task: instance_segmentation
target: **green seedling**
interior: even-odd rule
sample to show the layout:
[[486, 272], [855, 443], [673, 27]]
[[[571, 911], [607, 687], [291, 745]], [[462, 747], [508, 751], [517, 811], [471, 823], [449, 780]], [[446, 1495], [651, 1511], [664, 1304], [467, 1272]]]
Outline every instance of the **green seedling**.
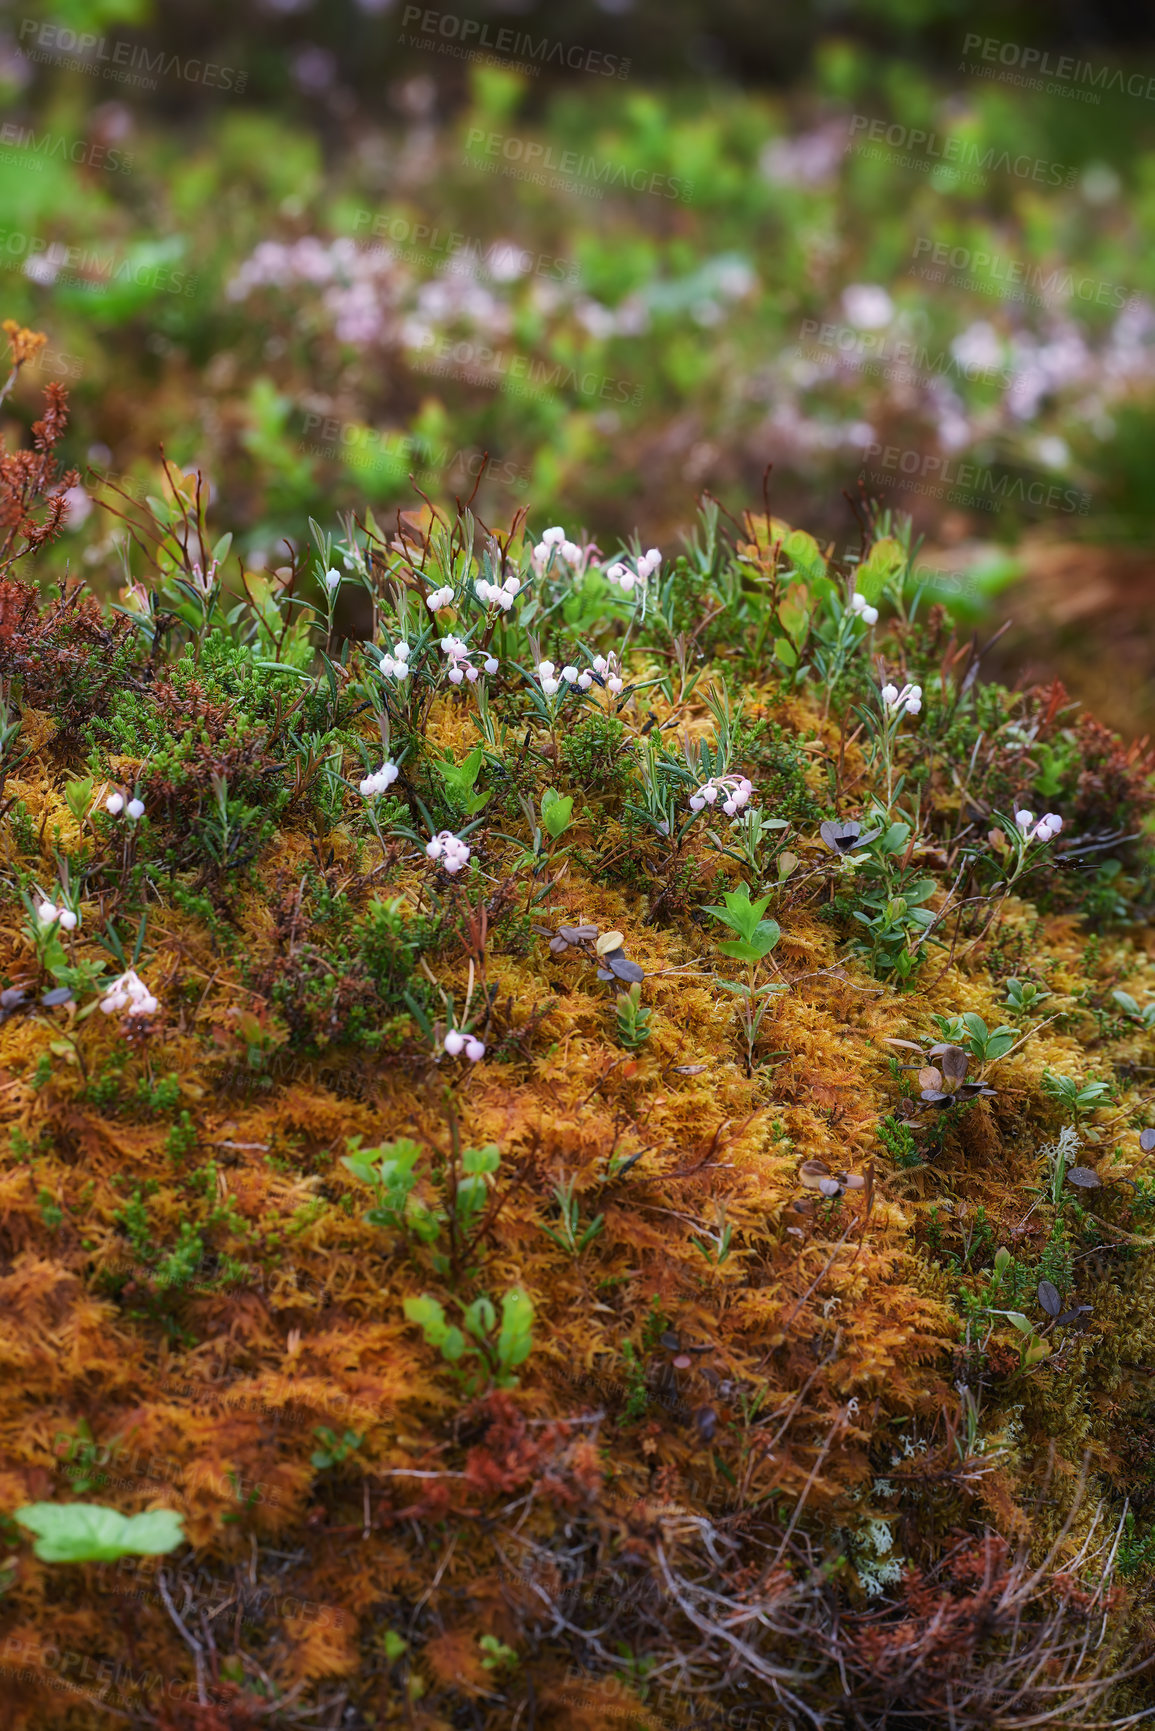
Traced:
[[342, 1463], [359, 1448], [364, 1436], [347, 1429], [341, 1438], [328, 1427], [320, 1426], [313, 1429], [322, 1446], [311, 1453], [311, 1464], [320, 1471]]
[[706, 907], [702, 910], [734, 932], [736, 938], [718, 943], [721, 954], [746, 963], [747, 975], [745, 982], [717, 981], [718, 986], [739, 999], [741, 1022], [747, 1046], [747, 1074], [753, 1074], [755, 1047], [771, 996], [787, 989], [781, 982], [757, 982], [757, 968], [781, 938], [777, 921], [763, 918], [770, 899], [768, 895], [751, 902], [748, 886], [744, 882], [737, 890], [724, 893], [722, 906]]
[[572, 1178], [555, 1187], [554, 1196], [560, 1211], [560, 1232], [548, 1227], [541, 1228], [549, 1239], [573, 1256], [580, 1255], [602, 1230], [604, 1225], [604, 1214], [599, 1214], [584, 1230], [580, 1230], [580, 1215], [578, 1203], [574, 1195], [574, 1182]]
[[635, 1050], [641, 1047], [650, 1036], [651, 1030], [648, 1025], [652, 1014], [652, 1010], [642, 1007], [641, 1000], [642, 988], [640, 982], [634, 982], [626, 992], [619, 994], [616, 1001], [616, 1018], [618, 1038], [621, 1044], [629, 1050]]
[[573, 796], [561, 796], [556, 789], [550, 788], [542, 795], [541, 804], [542, 823], [552, 839], [557, 841], [572, 823], [573, 805]]
[[[492, 1301], [486, 1297], [477, 1298], [464, 1310], [461, 1328], [448, 1322], [443, 1304], [428, 1293], [404, 1300], [405, 1318], [421, 1328], [427, 1344], [436, 1348], [468, 1395], [476, 1393], [488, 1382], [498, 1388], [516, 1387], [519, 1379], [511, 1372], [528, 1358], [532, 1349], [533, 1303], [522, 1288], [512, 1288], [503, 1297], [500, 1330]], [[479, 1361], [474, 1366], [463, 1363], [467, 1358]]]

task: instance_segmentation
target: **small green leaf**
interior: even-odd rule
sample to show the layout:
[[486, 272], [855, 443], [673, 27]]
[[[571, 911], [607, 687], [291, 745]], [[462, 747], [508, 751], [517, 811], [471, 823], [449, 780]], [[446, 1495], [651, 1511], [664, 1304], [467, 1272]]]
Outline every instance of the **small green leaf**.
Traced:
[[502, 1325], [498, 1343], [498, 1355], [501, 1363], [506, 1366], [518, 1365], [527, 1359], [532, 1348], [531, 1330], [534, 1312], [532, 1301], [523, 1289], [515, 1288], [506, 1293], [502, 1301]]
[[404, 1300], [403, 1309], [407, 1320], [421, 1327], [427, 1344], [439, 1348], [443, 1346], [449, 1331], [442, 1305], [428, 1294], [417, 1297], [411, 1297]]
[[65, 799], [70, 811], [78, 823], [82, 822], [90, 807], [94, 785], [94, 778], [90, 776], [85, 778], [69, 782], [65, 789]]

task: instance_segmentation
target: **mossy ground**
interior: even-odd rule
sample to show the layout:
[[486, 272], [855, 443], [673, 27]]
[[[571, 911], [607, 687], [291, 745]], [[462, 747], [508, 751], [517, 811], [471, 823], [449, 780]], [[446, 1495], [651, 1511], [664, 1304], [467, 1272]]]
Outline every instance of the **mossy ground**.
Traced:
[[[189, 1545], [170, 1557], [71, 1566], [40, 1562], [10, 1519], [1, 1644], [14, 1726], [311, 1724], [524, 1727], [939, 1724], [947, 1687], [959, 1725], [1037, 1723], [1039, 1666], [1070, 1724], [1125, 1724], [1150, 1701], [1154, 1177], [1138, 1136], [1150, 1120], [1151, 1034], [1111, 996], [1155, 989], [1140, 827], [1152, 793], [1143, 762], [1044, 694], [965, 684], [968, 659], [941, 614], [912, 622], [899, 569], [885, 655], [925, 687], [925, 708], [894, 744], [907, 835], [837, 858], [817, 828], [883, 800], [880, 760], [864, 720], [878, 683], [862, 645], [823, 683], [838, 573], [763, 519], [677, 563], [654, 624], [636, 623], [621, 697], [598, 685], [549, 717], [515, 666], [570, 640], [543, 607], [532, 646], [489, 622], [504, 665], [486, 697], [447, 685], [436, 641], [421, 635], [409, 688], [384, 695], [355, 644], [328, 636], [304, 679], [267, 669], [269, 589], [252, 612], [238, 586], [198, 642], [174, 525], [197, 521], [189, 491], [159, 526], [155, 605], [128, 628], [76, 596], [40, 598], [10, 575], [0, 645], [20, 750], [4, 781], [0, 972], [26, 994], [0, 1027], [0, 1075], [10, 1147], [0, 1188], [4, 1363], [2, 1509], [75, 1500], [182, 1511]], [[973, 1068], [996, 1092], [937, 1110], [902, 1063], [963, 1013], [1018, 1028], [1014, 1050]], [[781, 935], [756, 977], [779, 988], [751, 1041], [709, 907], [743, 879], [767, 896]], [[425, 591], [471, 558], [470, 533], [378, 542], [365, 581], [417, 642]], [[475, 1359], [447, 1360], [403, 1306], [429, 1293], [457, 1323], [468, 1305], [516, 1291], [532, 1301], [532, 1350], [518, 1363], [489, 1329]], [[716, 812], [686, 824], [701, 744], [750, 777], [779, 830], [754, 854]], [[1007, 849], [990, 825], [1038, 789], [1069, 818], [1062, 840], [1004, 897]], [[463, 828], [470, 795], [440, 773], [481, 745], [483, 806], [467, 871], [451, 879], [414, 846], [407, 825]], [[391, 1224], [364, 1216], [384, 1203], [342, 1163], [356, 1137], [367, 1150], [408, 1138], [420, 1147], [413, 1197]], [[552, 951], [550, 933], [588, 924], [642, 968], [647, 1038], [623, 1037], [618, 983], [599, 981], [591, 944]], [[154, 1016], [86, 1015], [113, 974], [116, 942], [160, 1003]], [[387, 717], [403, 775], [370, 815], [356, 783], [382, 756], [377, 714]], [[1053, 1190], [1046, 1148], [1067, 1126], [1099, 1188]], [[492, 1145], [501, 1157], [464, 1213], [461, 1151]], [[47, 936], [33, 909], [55, 891], [80, 909], [77, 931]], [[900, 891], [922, 873], [937, 926], [901, 926]], [[1042, 1279], [1091, 1312], [1051, 1328], [1035, 1294]], [[443, 1050], [446, 1023], [466, 1018], [487, 1049], [477, 1064]], [[571, 828], [543, 836], [540, 797], [551, 786], [575, 799]], [[813, 1160], [864, 1181], [829, 1196], [799, 1178]], [[1048, 1088], [1051, 1076], [1106, 1082], [1101, 1098], [1070, 1105]], [[135, 826], [103, 805], [110, 788], [139, 789], [147, 810]], [[880, 947], [870, 897], [879, 885], [899, 946]], [[597, 600], [619, 643], [626, 609], [600, 579]], [[1049, 993], [1025, 1012], [1008, 1007], [1008, 977]], [[470, 622], [463, 590], [434, 635]], [[513, 537], [501, 555], [528, 574], [528, 545]], [[98, 678], [112, 639], [121, 658], [113, 687]], [[34, 1007], [55, 982], [72, 1001]]]

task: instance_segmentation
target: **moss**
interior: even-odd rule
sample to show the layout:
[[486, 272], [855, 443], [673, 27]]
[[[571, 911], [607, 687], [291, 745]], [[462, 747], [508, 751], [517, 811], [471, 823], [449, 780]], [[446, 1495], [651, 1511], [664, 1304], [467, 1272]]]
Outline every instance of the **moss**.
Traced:
[[[941, 1720], [941, 1678], [973, 1702], [1023, 1686], [1086, 1624], [1092, 1506], [1136, 1515], [1099, 1606], [1106, 1666], [1144, 1648], [1150, 1552], [1142, 1368], [1155, 1348], [1149, 1029], [1118, 1011], [1155, 990], [1146, 933], [1099, 924], [1097, 881], [1139, 880], [1144, 854], [1079, 878], [1090, 916], [1072, 910], [1055, 863], [1077, 831], [1013, 879], [997, 816], [1028, 788], [1072, 788], [1073, 760], [1061, 730], [1025, 774], [1008, 729], [1043, 701], [939, 676], [944, 645], [896, 620], [881, 641], [926, 687], [925, 723], [896, 730], [889, 806], [875, 836], [841, 856], [818, 832], [887, 805], [887, 762], [845, 703], [874, 703], [871, 667], [855, 661], [831, 691], [806, 667], [769, 674], [751, 645], [777, 639], [766, 586], [775, 574], [762, 520], [747, 524], [767, 582], [708, 536], [662, 604], [690, 632], [722, 598], [699, 684], [683, 688], [640, 622], [627, 669], [638, 693], [562, 692], [554, 711], [534, 707], [510, 640], [484, 701], [444, 682], [444, 657], [406, 616], [414, 647], [405, 691], [390, 688], [347, 645], [305, 678], [255, 666], [269, 656], [241, 611], [203, 638], [185, 629], [86, 721], [116, 783], [141, 785], [147, 815], [134, 828], [93, 804], [73, 813], [61, 788], [49, 709], [4, 826], [28, 889], [73, 899], [81, 912], [75, 932], [45, 933], [20, 895], [14, 868], [0, 917], [0, 969], [28, 991], [0, 1024], [0, 1083], [14, 1121], [0, 1213], [1, 1289], [20, 1315], [19, 1374], [6, 1380], [6, 1505], [90, 1491], [124, 1510], [180, 1508], [192, 1548], [164, 1565], [200, 1610], [211, 1581], [242, 1581], [238, 1620], [216, 1618], [219, 1689], [240, 1724], [255, 1665], [318, 1713], [338, 1677], [351, 1711], [432, 1723], [580, 1722], [567, 1678], [586, 1667], [593, 1725], [612, 1711], [672, 1713], [666, 1680], [692, 1647], [710, 1695], [772, 1723], [770, 1669], [808, 1654], [806, 1710], [824, 1722], [844, 1711], [843, 1676], [881, 1724], [896, 1708]], [[123, 1605], [8, 1534], [19, 1638], [124, 1652]], [[161, 1595], [142, 1574], [133, 1616], [149, 1655], [183, 1677], [189, 1654]], [[704, 911], [741, 882], [765, 899], [758, 945], [733, 941]], [[157, 996], [154, 1014], [83, 1015], [112, 977], [133, 966]], [[933, 1050], [946, 1025], [991, 1093], [943, 1099]], [[720, 777], [747, 775], [766, 828], [690, 799]], [[1095, 798], [1141, 810], [1144, 790], [1095, 736]], [[451, 818], [472, 851], [458, 874], [427, 856], [430, 831]], [[415, 588], [465, 557], [433, 533], [411, 560]], [[386, 752], [403, 772], [376, 803], [358, 790]], [[1100, 1720], [1139, 1709], [1125, 1677], [1094, 1705]], [[543, 792], [574, 799], [557, 834], [541, 822]], [[63, 1435], [82, 1475], [61, 1481], [51, 1439]], [[1056, 1325], [1038, 1295], [1048, 1281], [1076, 1317]], [[142, 1464], [106, 1471], [103, 1449], [143, 1450]], [[437, 769], [482, 753], [475, 786]], [[558, 664], [578, 650], [560, 633], [537, 645]], [[1042, 983], [1046, 997], [1009, 998], [1008, 979]], [[259, 1607], [247, 1590], [254, 1578], [282, 1583]], [[45, 1725], [67, 1724], [71, 1703], [47, 1701]], [[1064, 1173], [1078, 1162], [1101, 1179], [1080, 1190]], [[65, 976], [79, 1004], [42, 1003]]]

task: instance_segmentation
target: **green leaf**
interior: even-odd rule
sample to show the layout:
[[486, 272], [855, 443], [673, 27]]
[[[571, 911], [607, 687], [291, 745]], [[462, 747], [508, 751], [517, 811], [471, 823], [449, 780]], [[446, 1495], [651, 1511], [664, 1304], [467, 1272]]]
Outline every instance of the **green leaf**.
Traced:
[[971, 1011], [962, 1015], [961, 1020], [964, 1027], [980, 1042], [985, 1042], [988, 1036], [988, 1030], [985, 1021], [979, 1016]]
[[817, 542], [813, 536], [802, 530], [792, 530], [783, 537], [782, 550], [798, 574], [807, 579], [817, 579], [825, 576], [827, 567]]
[[483, 1296], [474, 1301], [467, 1309], [463, 1318], [466, 1329], [478, 1339], [483, 1340], [492, 1332], [496, 1322], [496, 1313], [493, 1305], [489, 1298]]
[[774, 652], [776, 659], [788, 667], [795, 668], [798, 663], [798, 654], [787, 638], [777, 637], [774, 644]]
[[482, 1148], [465, 1150], [462, 1156], [462, 1168], [464, 1173], [470, 1175], [491, 1173], [497, 1171], [500, 1165], [500, 1154], [496, 1144], [489, 1144]]
[[542, 819], [545, 827], [553, 839], [558, 839], [569, 826], [572, 820], [573, 804], [573, 796], [560, 796], [556, 790], [551, 788], [543, 795], [541, 803]]
[[866, 560], [859, 565], [855, 572], [855, 589], [869, 605], [874, 605], [888, 582], [894, 579], [902, 570], [907, 557], [901, 544], [894, 537], [884, 537], [874, 543]]
[[126, 1555], [159, 1555], [172, 1550], [184, 1542], [183, 1515], [172, 1510], [156, 1510], [130, 1517], [106, 1506], [83, 1503], [62, 1504], [36, 1503], [15, 1510], [14, 1519], [39, 1536], [33, 1547], [37, 1557], [52, 1562], [112, 1561]]
[[725, 892], [723, 897], [724, 907], [715, 906], [703, 907], [702, 911], [706, 912], [734, 931], [747, 942], [754, 941], [761, 925], [774, 934], [772, 943], [777, 941], [779, 929], [774, 921], [763, 921], [763, 915], [770, 902], [769, 894], [751, 903], [748, 886], [743, 882], [736, 891]]
[[1136, 1017], [1141, 1015], [1140, 1006], [1133, 996], [1121, 989], [1117, 989], [1112, 992], [1113, 998], [1128, 1015]]
[[90, 807], [94, 785], [94, 777], [89, 777], [69, 782], [65, 789], [65, 799], [70, 811], [78, 823], [82, 822]]
[[498, 1357], [503, 1366], [512, 1366], [525, 1362], [532, 1348], [531, 1332], [534, 1310], [530, 1296], [521, 1288], [512, 1288], [502, 1299], [502, 1325], [498, 1343]]
[[1033, 1332], [1033, 1326], [1026, 1316], [1022, 1313], [1010, 1311], [1005, 1313], [1008, 1319], [1019, 1331], [1029, 1335]]
[[442, 1347], [449, 1333], [449, 1329], [442, 1305], [429, 1294], [404, 1299], [403, 1309], [407, 1320], [421, 1327], [427, 1344], [438, 1348]]
[[985, 1049], [985, 1058], [992, 1061], [1000, 1057], [1010, 1050], [1014, 1043], [1013, 1037], [1009, 1035], [1001, 1035], [995, 1034], [987, 1041]]
[[342, 1157], [341, 1164], [355, 1177], [362, 1182], [373, 1185], [377, 1185], [378, 1179], [377, 1170], [368, 1151], [361, 1151], [355, 1154]]
[[749, 940], [719, 942], [718, 949], [723, 955], [746, 962], [755, 962], [764, 958], [776, 945], [780, 936], [780, 929], [775, 921], [759, 921]]

